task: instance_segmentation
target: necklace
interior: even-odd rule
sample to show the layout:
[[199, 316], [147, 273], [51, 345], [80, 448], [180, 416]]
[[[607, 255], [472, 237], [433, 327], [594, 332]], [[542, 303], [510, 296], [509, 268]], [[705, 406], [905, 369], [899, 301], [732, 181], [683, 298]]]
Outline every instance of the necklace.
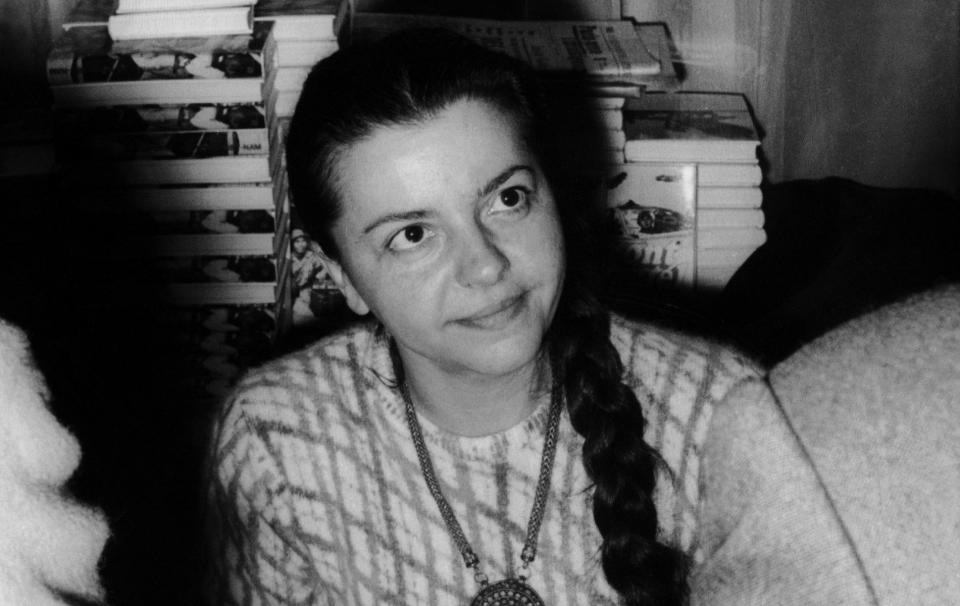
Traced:
[[556, 449], [561, 407], [560, 386], [555, 380], [552, 390], [548, 425], [546, 430], [538, 480], [521, 558], [522, 564], [517, 576], [492, 583], [480, 568], [479, 559], [468, 542], [451, 507], [443, 495], [433, 467], [416, 413], [399, 365], [399, 360], [394, 360], [399, 387], [405, 406], [406, 417], [424, 479], [448, 530], [454, 539], [468, 569], [472, 569], [480, 590], [471, 602], [471, 606], [544, 606], [543, 600], [527, 583], [529, 567], [536, 556], [538, 535], [546, 504]]

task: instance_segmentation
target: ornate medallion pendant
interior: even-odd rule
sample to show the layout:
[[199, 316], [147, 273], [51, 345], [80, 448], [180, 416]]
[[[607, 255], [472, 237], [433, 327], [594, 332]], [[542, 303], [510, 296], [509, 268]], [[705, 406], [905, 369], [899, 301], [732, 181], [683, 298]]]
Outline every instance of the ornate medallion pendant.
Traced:
[[513, 578], [509, 578], [498, 582], [486, 585], [474, 598], [471, 602], [471, 606], [546, 606], [540, 597], [531, 587], [521, 580]]

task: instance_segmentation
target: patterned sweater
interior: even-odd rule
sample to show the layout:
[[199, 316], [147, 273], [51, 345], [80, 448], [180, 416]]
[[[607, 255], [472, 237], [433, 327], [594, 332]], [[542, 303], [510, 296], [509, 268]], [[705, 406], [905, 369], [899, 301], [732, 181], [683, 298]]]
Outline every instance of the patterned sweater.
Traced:
[[[442, 605], [467, 603], [479, 588], [464, 564], [426, 488], [403, 414], [403, 402], [395, 388], [386, 335], [372, 324], [361, 324], [252, 372], [242, 382], [220, 418], [214, 456], [216, 467], [212, 490], [219, 536], [217, 603], [260, 604], [313, 604]], [[736, 353], [708, 342], [613, 317], [610, 336], [625, 365], [625, 383], [635, 391], [649, 424], [643, 438], [660, 453], [668, 469], [660, 469], [656, 496], [661, 538], [686, 551], [699, 564], [725, 542], [715, 521], [704, 525], [703, 454], [714, 412], [739, 384], [759, 385], [750, 393], [768, 394], [759, 372]], [[548, 407], [542, 404], [527, 420], [498, 434], [475, 438], [452, 435], [421, 417], [425, 439], [444, 493], [481, 561], [481, 569], [494, 581], [517, 571], [538, 472]], [[600, 539], [592, 518], [589, 484], [580, 457], [582, 442], [563, 412], [549, 498], [528, 583], [551, 605], [618, 604], [616, 594], [606, 582], [598, 558]], [[737, 500], [720, 496], [719, 505]]]

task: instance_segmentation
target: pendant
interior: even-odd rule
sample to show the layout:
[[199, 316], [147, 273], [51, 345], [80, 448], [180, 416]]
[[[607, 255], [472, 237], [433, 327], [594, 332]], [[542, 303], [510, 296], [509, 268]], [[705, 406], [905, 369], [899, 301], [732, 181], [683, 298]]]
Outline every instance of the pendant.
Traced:
[[521, 580], [513, 578], [510, 578], [484, 586], [471, 602], [471, 606], [545, 606], [544, 602], [536, 592], [531, 587]]

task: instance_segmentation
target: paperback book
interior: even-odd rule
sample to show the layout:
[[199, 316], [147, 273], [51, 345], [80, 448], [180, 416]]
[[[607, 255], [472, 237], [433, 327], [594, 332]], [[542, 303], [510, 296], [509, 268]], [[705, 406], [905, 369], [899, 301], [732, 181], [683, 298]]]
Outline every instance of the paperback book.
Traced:
[[250, 36], [244, 38], [246, 46], [237, 51], [209, 50], [205, 51], [195, 47], [160, 50], [133, 48], [119, 53], [104, 28], [81, 28], [66, 32], [57, 39], [46, 61], [48, 82], [51, 86], [88, 83], [151, 80], [187, 79], [262, 78], [262, 61], [259, 50], [250, 49]]
[[257, 129], [136, 133], [104, 133], [61, 139], [60, 150], [69, 157], [83, 156], [88, 160], [95, 158], [114, 161], [145, 159], [159, 160], [185, 158], [204, 158], [264, 155], [268, 153], [268, 136], [265, 128]]
[[723, 162], [756, 163], [760, 138], [744, 95], [733, 93], [679, 93], [648, 93], [639, 98], [626, 100], [623, 110], [626, 141], [624, 150], [626, 161]]
[[193, 131], [209, 131], [231, 129], [261, 129], [266, 127], [266, 119], [263, 104], [259, 102], [244, 103], [191, 103], [124, 105], [109, 105], [81, 108], [65, 108], [56, 112], [56, 127], [59, 133], [68, 135], [94, 133], [127, 133]]
[[254, 20], [271, 22], [273, 36], [278, 40], [307, 40], [344, 38], [348, 36], [352, 2], [348, 0], [259, 0], [254, 9]]

